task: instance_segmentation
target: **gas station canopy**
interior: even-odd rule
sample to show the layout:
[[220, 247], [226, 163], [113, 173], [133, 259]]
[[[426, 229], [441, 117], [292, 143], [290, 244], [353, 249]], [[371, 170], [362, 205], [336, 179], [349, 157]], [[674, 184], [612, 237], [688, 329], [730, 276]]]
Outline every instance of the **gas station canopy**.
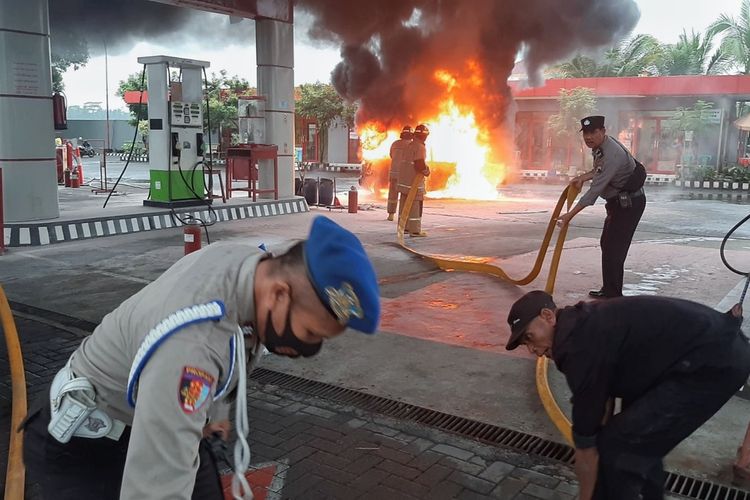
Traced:
[[184, 7], [190, 7], [212, 12], [220, 13], [229, 15], [254, 19], [262, 18], [267, 19], [271, 19], [284, 22], [292, 22], [293, 18], [292, 11], [292, 4], [291, 0], [152, 0], [162, 3]]

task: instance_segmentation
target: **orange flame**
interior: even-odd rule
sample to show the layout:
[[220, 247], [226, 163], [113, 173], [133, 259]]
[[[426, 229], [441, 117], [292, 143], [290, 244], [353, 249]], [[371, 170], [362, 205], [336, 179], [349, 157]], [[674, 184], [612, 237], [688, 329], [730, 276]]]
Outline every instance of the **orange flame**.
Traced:
[[[427, 162], [432, 172], [426, 183], [428, 198], [498, 199], [497, 187], [505, 178], [505, 165], [492, 161], [493, 153], [490, 141], [490, 133], [478, 120], [473, 107], [463, 102], [471, 91], [480, 88], [483, 80], [480, 67], [475, 61], [468, 61], [468, 76], [462, 77], [441, 69], [435, 71], [434, 76], [445, 88], [445, 94], [434, 112], [414, 123], [427, 123], [430, 131], [427, 141]], [[369, 185], [375, 194], [387, 192], [387, 173], [390, 166], [390, 146], [398, 138], [400, 130], [385, 130], [378, 123], [368, 122], [359, 129], [362, 148], [362, 156], [365, 163], [364, 178], [370, 178], [362, 184]], [[459, 91], [463, 92], [460, 102], [454, 93]]]

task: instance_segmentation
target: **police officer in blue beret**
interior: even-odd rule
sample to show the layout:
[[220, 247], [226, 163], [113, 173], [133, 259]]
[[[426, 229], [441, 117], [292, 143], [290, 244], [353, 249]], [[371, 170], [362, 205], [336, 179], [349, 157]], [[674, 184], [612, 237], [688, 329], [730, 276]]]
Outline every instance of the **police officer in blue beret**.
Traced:
[[[581, 119], [581, 131], [586, 145], [592, 149], [594, 169], [572, 179], [570, 184], [580, 190], [584, 182], [591, 180], [590, 188], [570, 211], [560, 216], [558, 220], [560, 225], [566, 224], [577, 214], [586, 207], [594, 204], [599, 197], [606, 200], [606, 217], [600, 240], [602, 256], [602, 288], [589, 291], [590, 296], [596, 298], [609, 298], [622, 296], [624, 273], [624, 264], [635, 231], [646, 206], [646, 198], [643, 186], [645, 171], [628, 150], [617, 140], [606, 134], [605, 117], [597, 115]], [[644, 175], [640, 179], [637, 166]]]
[[106, 316], [91, 336], [87, 337], [56, 376], [44, 401], [27, 415], [24, 452], [29, 478], [41, 485], [45, 499], [223, 499], [216, 464], [206, 437], [217, 435], [225, 439], [229, 431], [229, 404], [235, 401], [236, 442], [233, 487], [235, 498], [252, 498], [243, 474], [248, 467], [246, 378], [265, 348], [272, 353], [293, 358], [317, 355], [324, 343], [349, 329], [375, 334], [380, 316], [380, 299], [375, 271], [358, 238], [326, 217], [315, 217], [308, 237], [278, 255], [241, 243], [216, 243], [182, 258], [159, 277]]

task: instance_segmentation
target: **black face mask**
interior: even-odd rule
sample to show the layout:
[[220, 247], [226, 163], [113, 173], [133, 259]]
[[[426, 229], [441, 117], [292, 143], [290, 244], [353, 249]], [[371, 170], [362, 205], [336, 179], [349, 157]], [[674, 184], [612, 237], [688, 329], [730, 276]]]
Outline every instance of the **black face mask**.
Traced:
[[[265, 339], [264, 346], [271, 352], [277, 354], [295, 358], [300, 356], [305, 357], [310, 357], [316, 355], [320, 350], [322, 346], [322, 341], [314, 344], [303, 342], [296, 337], [292, 331], [291, 322], [291, 305], [287, 314], [285, 326], [280, 336], [273, 326], [271, 315], [271, 311], [268, 312], [265, 333]], [[298, 355], [291, 355], [278, 352], [279, 347], [287, 347], [292, 349], [298, 353]]]

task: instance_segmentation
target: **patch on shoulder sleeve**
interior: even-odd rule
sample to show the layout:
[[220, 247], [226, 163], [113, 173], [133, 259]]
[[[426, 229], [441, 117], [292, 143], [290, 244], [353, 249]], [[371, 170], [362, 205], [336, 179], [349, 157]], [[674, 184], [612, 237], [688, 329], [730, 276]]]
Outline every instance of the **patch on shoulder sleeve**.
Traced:
[[184, 366], [179, 386], [178, 398], [180, 406], [185, 413], [193, 413], [202, 407], [209, 398], [212, 386], [214, 382], [214, 377], [203, 369], [189, 366]]

